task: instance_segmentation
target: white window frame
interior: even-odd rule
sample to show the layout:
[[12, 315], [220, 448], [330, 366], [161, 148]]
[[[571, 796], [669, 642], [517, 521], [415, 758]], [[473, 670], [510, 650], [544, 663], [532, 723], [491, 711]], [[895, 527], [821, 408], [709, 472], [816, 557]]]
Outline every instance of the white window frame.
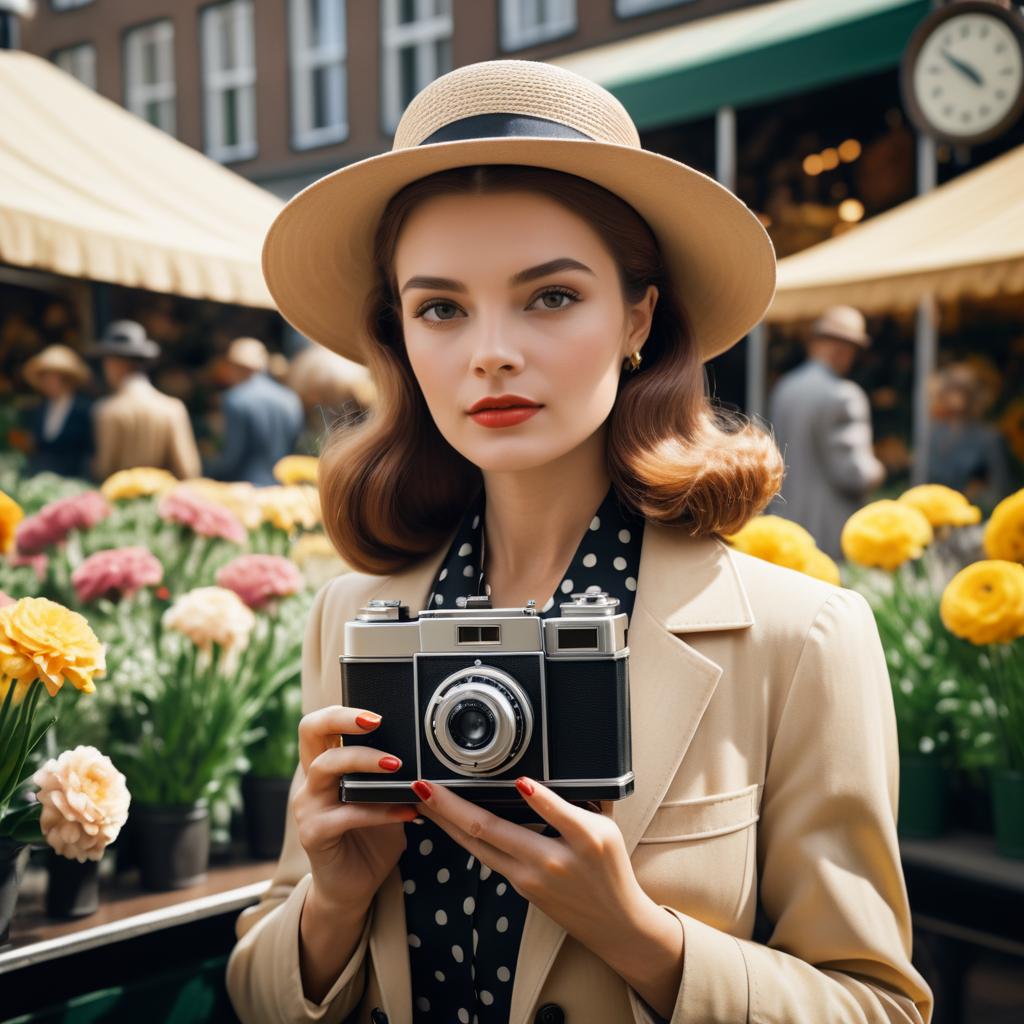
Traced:
[[[159, 104], [161, 115], [155, 126], [172, 135], [176, 135], [176, 85], [174, 51], [174, 24], [169, 18], [127, 30], [124, 37], [125, 107], [148, 122], [147, 107], [153, 103]], [[143, 81], [143, 54], [146, 46], [151, 44], [155, 47], [158, 79], [155, 83]]]
[[95, 91], [97, 90], [96, 72], [97, 57], [95, 44], [84, 42], [53, 51], [52, 60], [54, 64], [75, 78], [82, 84]]
[[625, 18], [653, 12], [686, 3], [694, 2], [694, 0], [615, 0], [615, 12], [617, 16]]
[[[291, 60], [292, 141], [294, 148], [305, 149], [341, 141], [348, 136], [348, 112], [346, 0], [289, 0], [289, 20]], [[339, 92], [332, 97], [332, 117], [329, 125], [313, 126], [314, 102], [314, 75], [319, 69], [336, 69], [340, 83]], [[322, 23], [327, 26], [319, 45], [313, 45], [310, 39], [309, 2], [319, 3]]]
[[[507, 52], [525, 48], [575, 33], [577, 26], [577, 0], [500, 0], [501, 49]], [[540, 17], [535, 21], [527, 19], [527, 7], [533, 8], [536, 4], [540, 9]]]
[[[253, 0], [222, 0], [222, 2], [202, 8], [200, 12], [204, 110], [204, 151], [212, 158], [222, 162], [238, 161], [254, 157], [258, 152], [255, 89], [256, 79]], [[227, 90], [237, 90], [239, 140], [234, 144], [225, 144], [221, 100]], [[235, 52], [238, 58], [237, 66], [226, 68], [219, 67], [218, 35], [222, 21], [228, 20], [235, 35]]]
[[383, 127], [386, 132], [393, 133], [405, 108], [400, 91], [400, 51], [413, 45], [417, 51], [418, 91], [451, 68], [437, 68], [436, 43], [445, 39], [452, 40], [453, 21], [451, 0], [414, 0], [417, 19], [406, 24], [399, 21], [399, 0], [381, 0], [382, 89], [381, 94]]

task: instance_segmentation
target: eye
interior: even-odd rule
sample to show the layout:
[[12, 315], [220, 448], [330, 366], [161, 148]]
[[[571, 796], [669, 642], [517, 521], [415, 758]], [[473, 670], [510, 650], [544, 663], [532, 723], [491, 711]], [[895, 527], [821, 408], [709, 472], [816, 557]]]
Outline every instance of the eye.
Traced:
[[[412, 315], [421, 318], [427, 323], [437, 323], [455, 319], [462, 310], [454, 303], [446, 300], [432, 299], [422, 304]], [[427, 316], [430, 312], [435, 312], [436, 316]]]
[[532, 300], [529, 306], [533, 306], [540, 300], [543, 309], [553, 311], [563, 309], [580, 300], [579, 294], [570, 289], [559, 286], [554, 286], [544, 290]]

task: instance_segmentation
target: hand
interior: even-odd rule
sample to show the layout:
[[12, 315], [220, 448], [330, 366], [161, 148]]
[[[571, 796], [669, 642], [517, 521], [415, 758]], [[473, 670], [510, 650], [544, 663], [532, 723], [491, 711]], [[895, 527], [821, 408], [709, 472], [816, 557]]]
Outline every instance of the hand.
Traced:
[[376, 729], [382, 719], [372, 712], [340, 706], [330, 706], [305, 715], [299, 723], [299, 751], [305, 779], [293, 797], [291, 807], [298, 829], [298, 837], [310, 862], [315, 897], [325, 905], [365, 913], [379, 887], [397, 863], [405, 847], [403, 824], [416, 816], [415, 810], [409, 805], [350, 804], [340, 802], [338, 791], [339, 777], [353, 772], [394, 772], [402, 765], [399, 759], [383, 751], [364, 746], [337, 746], [340, 735], [361, 735]]
[[572, 805], [541, 784], [522, 777], [515, 785], [533, 810], [560, 833], [560, 838], [545, 836], [497, 816], [440, 786], [418, 781], [412, 787], [422, 802], [416, 807], [482, 863], [504, 876], [517, 891], [615, 970], [658, 1012], [670, 1017], [682, 973], [683, 935], [679, 922], [650, 899], [637, 881], [619, 828], [611, 818]]

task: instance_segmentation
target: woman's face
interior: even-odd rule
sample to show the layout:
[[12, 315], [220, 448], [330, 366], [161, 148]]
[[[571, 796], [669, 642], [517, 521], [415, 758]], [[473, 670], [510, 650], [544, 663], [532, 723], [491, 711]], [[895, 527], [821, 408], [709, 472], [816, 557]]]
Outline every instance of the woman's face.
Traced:
[[[624, 357], [643, 347], [658, 291], [651, 285], [643, 301], [632, 307], [624, 303], [616, 264], [597, 233], [583, 220], [555, 201], [533, 192], [474, 196], [442, 196], [423, 202], [409, 216], [396, 242], [395, 269], [402, 311], [401, 319], [409, 360], [439, 431], [454, 448], [484, 471], [519, 471], [546, 465], [580, 445], [600, 429], [613, 407]], [[504, 411], [494, 409], [492, 399], [503, 399]]]

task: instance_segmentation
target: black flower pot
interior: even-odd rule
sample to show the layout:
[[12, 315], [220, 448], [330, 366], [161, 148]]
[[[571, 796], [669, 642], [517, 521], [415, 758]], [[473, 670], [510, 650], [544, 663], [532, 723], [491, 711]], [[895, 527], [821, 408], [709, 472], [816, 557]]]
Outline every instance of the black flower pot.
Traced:
[[187, 888], [205, 880], [209, 863], [210, 843], [209, 812], [205, 802], [185, 805], [158, 805], [132, 804], [131, 818], [135, 822], [137, 849], [141, 885], [147, 889], [160, 891]]
[[262, 777], [249, 774], [242, 778], [242, 791], [247, 842], [251, 858], [263, 860], [278, 859], [283, 843], [291, 777]]
[[83, 863], [58, 855], [51, 849], [47, 867], [48, 873], [45, 906], [47, 917], [62, 919], [72, 919], [84, 917], [96, 912], [99, 906], [99, 871], [100, 861], [87, 860]]
[[0, 947], [8, 942], [10, 925], [13, 917], [20, 884], [28, 856], [28, 847], [24, 844], [0, 837]]

